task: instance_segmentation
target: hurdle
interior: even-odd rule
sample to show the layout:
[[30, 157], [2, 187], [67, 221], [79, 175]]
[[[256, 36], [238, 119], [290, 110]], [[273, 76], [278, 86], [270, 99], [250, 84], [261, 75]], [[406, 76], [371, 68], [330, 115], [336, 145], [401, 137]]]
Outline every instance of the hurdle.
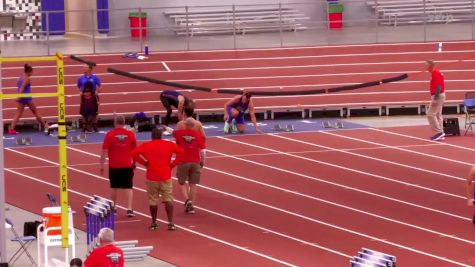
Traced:
[[[93, 249], [99, 245], [98, 235], [100, 230], [105, 227], [115, 230], [115, 218], [113, 202], [105, 198], [95, 195], [85, 204], [87, 205], [83, 206], [86, 217], [86, 232], [87, 254], [91, 253]], [[114, 245], [122, 249], [124, 256], [124, 261], [141, 261], [153, 250], [153, 246], [149, 246], [137, 247], [138, 240], [130, 240], [128, 241], [118, 241], [114, 242]]]
[[396, 267], [396, 257], [388, 254], [365, 248], [362, 248], [358, 253], [358, 255], [354, 257], [350, 261], [350, 267]]

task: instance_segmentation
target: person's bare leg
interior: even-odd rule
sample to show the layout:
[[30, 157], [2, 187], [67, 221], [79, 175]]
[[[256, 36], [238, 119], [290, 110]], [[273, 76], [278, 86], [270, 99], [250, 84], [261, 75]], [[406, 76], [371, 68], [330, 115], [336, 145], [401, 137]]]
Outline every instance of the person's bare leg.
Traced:
[[127, 209], [130, 210], [134, 210], [132, 209], [133, 199], [133, 189], [126, 189], [125, 192], [126, 190], [127, 204]]
[[17, 108], [17, 110], [12, 120], [12, 122], [10, 126], [10, 129], [13, 130], [15, 129], [16, 125], [17, 124], [19, 119], [22, 115], [24, 111], [24, 106], [20, 103], [18, 103]]
[[189, 194], [189, 188], [187, 183], [186, 183], [182, 185], [180, 185], [180, 187], [181, 191], [185, 199], [186, 200], [190, 199]]
[[166, 202], [164, 202], [165, 208], [167, 215], [167, 216], [169, 223], [173, 223], [173, 209], [174, 211], [173, 203], [170, 201]]
[[117, 204], [117, 189], [113, 188], [111, 188], [111, 199], [113, 202], [114, 208], [116, 208]]
[[32, 102], [31, 102], [27, 104], [33, 114], [36, 118], [39, 123], [41, 124], [42, 128], [42, 129], [46, 129], [46, 123], [38, 113], [36, 105]]
[[238, 132], [240, 133], [244, 133], [246, 128], [246, 125], [244, 124], [237, 124]]
[[197, 185], [195, 184], [189, 184], [189, 199], [193, 202], [191, 203], [195, 204], [197, 192]]

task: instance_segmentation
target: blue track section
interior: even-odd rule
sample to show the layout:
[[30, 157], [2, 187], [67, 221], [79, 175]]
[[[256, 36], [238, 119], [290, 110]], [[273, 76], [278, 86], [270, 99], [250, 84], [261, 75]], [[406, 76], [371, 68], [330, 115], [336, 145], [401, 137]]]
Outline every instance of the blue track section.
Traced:
[[[368, 126], [335, 119], [305, 119], [301, 120], [272, 120], [260, 121], [259, 125], [262, 131], [266, 133], [281, 133], [286, 131], [278, 131], [274, 130], [275, 125], [279, 125], [285, 128], [289, 125], [293, 125], [294, 129], [294, 132], [307, 132], [331, 130], [336, 130], [333, 128], [323, 128], [323, 122], [329, 122], [333, 125], [338, 122], [343, 123], [344, 129], [349, 129], [368, 128]], [[50, 137], [40, 132], [26, 132], [15, 135], [10, 135], [6, 134], [4, 137], [4, 147], [24, 147], [26, 146], [16, 145], [15, 140], [16, 138], [29, 137], [33, 138], [33, 142], [32, 146], [53, 146], [57, 145], [57, 138], [54, 133]], [[225, 135], [223, 129], [225, 123], [211, 122], [203, 124], [208, 137], [219, 136]], [[100, 132], [87, 134], [86, 143], [102, 143], [106, 132], [111, 129], [102, 128]], [[150, 140], [150, 132], [139, 132], [137, 135], [137, 139], [141, 141]], [[75, 143], [70, 140], [71, 137], [79, 135], [81, 131], [77, 130], [68, 132], [68, 144], [83, 144], [81, 143]], [[255, 134], [255, 130], [251, 123], [248, 122], [247, 129], [245, 134]], [[229, 134], [233, 136], [238, 134]], [[163, 137], [167, 139], [171, 137]]]

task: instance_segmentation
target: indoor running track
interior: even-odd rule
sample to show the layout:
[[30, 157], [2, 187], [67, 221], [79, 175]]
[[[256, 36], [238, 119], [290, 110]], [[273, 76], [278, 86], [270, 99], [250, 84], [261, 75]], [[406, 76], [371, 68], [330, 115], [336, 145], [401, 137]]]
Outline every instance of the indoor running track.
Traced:
[[[183, 201], [175, 182], [175, 221], [179, 230], [170, 233], [163, 222], [157, 232], [150, 232], [147, 201], [144, 189], [144, 170], [138, 169], [135, 177], [134, 208], [140, 215], [131, 219], [125, 217], [125, 211], [121, 210], [117, 219], [117, 240], [140, 239], [140, 245], [154, 245], [153, 256], [180, 266], [348, 266], [350, 257], [363, 247], [369, 248], [397, 256], [399, 266], [475, 266], [475, 236], [471, 218], [473, 209], [467, 207], [464, 195], [464, 178], [475, 159], [474, 136], [450, 137], [440, 143], [428, 141], [429, 127], [406, 127], [400, 128], [338, 130], [334, 131], [232, 136], [209, 138], [207, 164], [203, 172], [196, 214], [188, 215], [183, 212]], [[58, 193], [56, 147], [6, 148], [6, 169], [7, 202], [38, 214], [48, 202], [44, 192]], [[99, 175], [98, 159], [100, 151], [98, 144], [68, 146], [70, 202], [74, 210], [80, 211], [75, 217], [75, 226], [84, 229], [82, 207], [93, 194], [108, 196], [108, 181]], [[160, 208], [160, 218], [164, 220], [164, 212]]]

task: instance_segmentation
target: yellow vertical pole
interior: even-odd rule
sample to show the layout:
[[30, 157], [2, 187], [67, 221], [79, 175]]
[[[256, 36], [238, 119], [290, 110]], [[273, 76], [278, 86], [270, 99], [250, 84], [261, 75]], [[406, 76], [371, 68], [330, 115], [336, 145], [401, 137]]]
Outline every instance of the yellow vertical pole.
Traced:
[[59, 171], [60, 181], [60, 194], [61, 216], [61, 224], [62, 246], [64, 248], [69, 248], [69, 221], [68, 223], [69, 215], [68, 190], [67, 152], [66, 143], [67, 139], [65, 101], [64, 74], [64, 67], [63, 56], [60, 52], [56, 54], [57, 70], [58, 105], [58, 132], [59, 154], [59, 161], [60, 167]]

